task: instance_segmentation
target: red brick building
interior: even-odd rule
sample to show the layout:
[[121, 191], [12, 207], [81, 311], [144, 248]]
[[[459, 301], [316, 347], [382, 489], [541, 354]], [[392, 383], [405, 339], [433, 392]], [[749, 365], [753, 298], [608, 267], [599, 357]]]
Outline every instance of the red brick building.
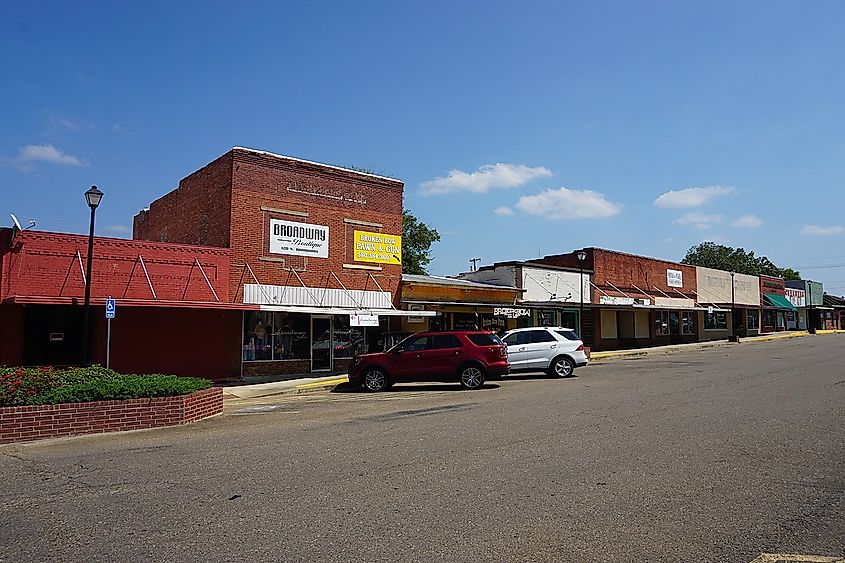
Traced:
[[[702, 305], [697, 295], [696, 270], [694, 266], [597, 248], [586, 248], [583, 268], [592, 273], [590, 283], [591, 288], [583, 321], [583, 340], [594, 350], [632, 348], [699, 341], [708, 316], [727, 322], [722, 316], [727, 312], [717, 307], [711, 314], [710, 308]], [[547, 256], [530, 262], [574, 269], [580, 267], [576, 252]], [[705, 310], [708, 315], [698, 315]]]
[[[134, 216], [133, 241], [98, 237], [95, 242], [92, 287], [95, 307], [94, 360], [103, 363], [103, 299], [109, 295], [118, 299], [118, 317], [113, 323], [112, 366], [123, 371], [158, 371], [223, 378], [344, 370], [354, 353], [380, 347], [379, 335], [389, 329], [390, 318], [408, 314], [393, 307], [401, 277], [401, 247], [403, 183], [399, 180], [250, 149], [235, 148], [185, 178], [171, 191]], [[79, 334], [86, 237], [49, 233], [19, 232], [11, 242], [12, 232], [6, 229], [0, 242], [0, 316], [5, 321], [0, 364], [77, 363], [80, 349]], [[39, 348], [45, 341], [63, 333], [64, 353], [56, 347]], [[5, 336], [6, 331], [22, 335], [19, 342]], [[48, 319], [63, 318], [61, 331]]]
[[[104, 302], [109, 295], [119, 301], [117, 315], [112, 325], [111, 367], [123, 372], [174, 373], [220, 379], [236, 375], [227, 370], [226, 343], [239, 335], [237, 322], [242, 314], [240, 307], [229, 302], [229, 250], [222, 248], [178, 245], [95, 237], [92, 270], [92, 356], [97, 363], [105, 363], [106, 322], [104, 316]], [[81, 332], [87, 246], [87, 236], [32, 231], [14, 232], [10, 229], [0, 229], [0, 365], [67, 365], [80, 363], [82, 356]]]

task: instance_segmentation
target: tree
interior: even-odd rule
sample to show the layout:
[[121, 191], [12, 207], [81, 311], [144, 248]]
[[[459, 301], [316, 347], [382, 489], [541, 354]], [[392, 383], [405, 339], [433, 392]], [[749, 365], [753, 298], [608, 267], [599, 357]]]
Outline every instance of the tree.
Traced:
[[409, 210], [405, 209], [403, 213], [403, 236], [402, 243], [403, 273], [423, 275], [429, 274], [427, 268], [432, 259], [430, 255], [432, 244], [440, 241], [440, 236], [436, 229], [432, 229], [426, 224], [418, 220]]
[[741, 248], [735, 248], [718, 244], [708, 241], [692, 247], [687, 252], [681, 263], [752, 275], [766, 275], [785, 278], [787, 280], [795, 280], [800, 279], [800, 272], [790, 268], [780, 268], [773, 263], [765, 256], [757, 257], [753, 251], [748, 252]]

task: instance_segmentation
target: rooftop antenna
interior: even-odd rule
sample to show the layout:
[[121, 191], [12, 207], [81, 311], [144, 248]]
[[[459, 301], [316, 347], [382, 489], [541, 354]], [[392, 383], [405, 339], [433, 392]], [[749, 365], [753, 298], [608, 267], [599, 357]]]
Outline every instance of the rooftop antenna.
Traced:
[[22, 227], [18, 219], [14, 213], [9, 213], [13, 223], [12, 232], [11, 242], [13, 243], [18, 232], [24, 231], [29, 229], [35, 226], [36, 224], [35, 220], [30, 220], [28, 226], [25, 228]]
[[481, 261], [483, 259], [481, 258], [472, 258], [468, 261], [471, 263], [471, 270], [472, 272], [477, 271], [477, 263]]

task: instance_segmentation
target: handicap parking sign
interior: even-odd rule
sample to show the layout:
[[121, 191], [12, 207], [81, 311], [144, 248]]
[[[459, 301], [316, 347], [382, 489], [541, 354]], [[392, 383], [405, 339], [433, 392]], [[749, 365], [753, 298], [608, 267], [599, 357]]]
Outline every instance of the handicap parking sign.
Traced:
[[105, 315], [107, 319], [111, 319], [115, 318], [116, 308], [116, 301], [112, 298], [108, 298], [106, 301], [105, 311]]

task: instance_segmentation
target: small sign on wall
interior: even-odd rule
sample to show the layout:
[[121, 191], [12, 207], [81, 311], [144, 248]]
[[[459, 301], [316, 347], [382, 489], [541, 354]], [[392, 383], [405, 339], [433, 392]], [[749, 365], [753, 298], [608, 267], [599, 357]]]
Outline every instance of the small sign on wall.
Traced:
[[667, 269], [667, 286], [672, 287], [683, 288], [683, 271], [677, 270]]
[[49, 333], [49, 341], [52, 342], [63, 342], [64, 340], [64, 333], [60, 332], [57, 332], [53, 333]]

